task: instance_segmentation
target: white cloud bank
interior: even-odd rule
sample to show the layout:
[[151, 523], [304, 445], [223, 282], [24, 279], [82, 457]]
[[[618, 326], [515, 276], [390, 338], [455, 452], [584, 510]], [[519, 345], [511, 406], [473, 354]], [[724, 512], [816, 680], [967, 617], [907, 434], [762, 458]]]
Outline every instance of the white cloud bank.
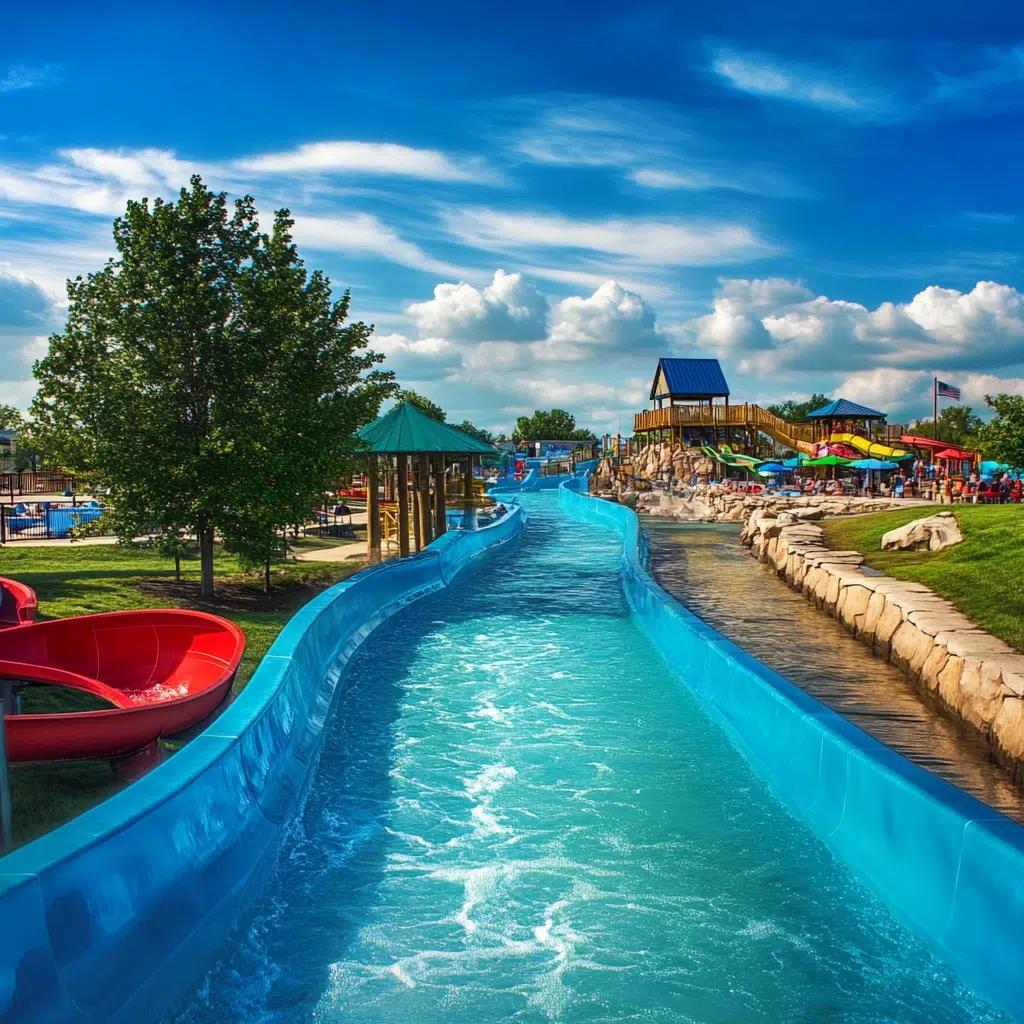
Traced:
[[587, 294], [550, 302], [521, 275], [499, 271], [490, 285], [480, 290], [466, 283], [437, 285], [433, 298], [407, 308], [422, 338], [388, 335], [387, 348], [401, 379], [428, 382], [431, 397], [471, 418], [492, 415], [490, 423], [510, 426], [515, 417], [499, 418], [500, 411], [561, 404], [599, 431], [630, 425], [629, 413], [645, 407], [647, 380], [659, 355], [714, 355], [720, 357], [738, 399], [771, 401], [824, 391], [887, 410], [896, 419], [929, 414], [932, 374], [943, 376], [962, 387], [965, 400], [983, 412], [984, 395], [1002, 391], [1024, 393], [1024, 296], [1007, 285], [981, 281], [967, 293], [931, 285], [904, 303], [884, 303], [875, 308], [815, 294], [802, 282], [783, 279], [722, 279], [709, 314], [684, 324], [660, 326], [654, 309], [637, 293], [609, 280]]
[[820, 372], [855, 371], [877, 367], [985, 371], [1024, 364], [1024, 296], [1011, 286], [983, 280], [968, 293], [929, 285], [905, 304], [886, 302], [872, 310], [860, 304], [813, 294], [803, 283], [781, 279], [722, 279], [711, 313], [690, 323], [696, 345], [736, 363], [741, 371], [763, 375], [791, 371]]

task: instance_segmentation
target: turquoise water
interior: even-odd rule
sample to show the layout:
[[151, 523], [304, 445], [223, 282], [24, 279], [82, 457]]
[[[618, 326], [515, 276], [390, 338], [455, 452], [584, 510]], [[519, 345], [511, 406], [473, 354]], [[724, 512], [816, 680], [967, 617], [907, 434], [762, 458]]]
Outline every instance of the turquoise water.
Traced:
[[890, 1022], [932, 1024], [1005, 1019], [969, 992], [780, 805], [666, 667], [630, 618], [618, 583], [619, 541], [610, 531], [577, 523], [559, 513], [555, 492], [522, 496], [530, 519], [524, 541], [469, 568], [449, 592], [419, 602], [390, 621], [360, 652], [337, 706], [303, 814], [289, 830], [276, 871], [263, 896], [178, 1019], [196, 1024], [228, 1021], [521, 1022]]

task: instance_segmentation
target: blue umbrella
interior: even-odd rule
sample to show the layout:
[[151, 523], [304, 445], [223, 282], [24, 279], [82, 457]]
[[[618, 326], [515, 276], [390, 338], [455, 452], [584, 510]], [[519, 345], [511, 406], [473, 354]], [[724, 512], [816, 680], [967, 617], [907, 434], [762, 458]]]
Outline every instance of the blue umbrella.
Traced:
[[806, 456], [799, 455], [795, 457], [787, 460], [781, 464], [787, 469], [795, 469], [802, 465], [806, 460]]
[[758, 474], [763, 476], [772, 475], [778, 473], [782, 473], [786, 471], [786, 467], [783, 464], [768, 462], [757, 467]]
[[897, 464], [892, 462], [884, 461], [873, 458], [853, 460], [849, 465], [852, 468], [868, 470], [893, 470], [899, 468]]

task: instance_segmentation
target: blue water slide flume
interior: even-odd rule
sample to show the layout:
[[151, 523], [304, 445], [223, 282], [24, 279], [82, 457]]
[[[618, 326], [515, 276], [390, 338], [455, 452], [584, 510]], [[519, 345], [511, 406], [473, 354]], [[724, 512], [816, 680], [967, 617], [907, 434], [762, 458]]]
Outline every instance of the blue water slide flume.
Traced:
[[423, 596], [442, 590], [475, 558], [520, 537], [526, 514], [514, 506], [507, 515], [481, 530], [447, 533], [422, 553], [367, 569], [310, 600], [286, 625], [240, 696], [210, 727], [169, 760], [119, 794], [54, 831], [0, 859], [0, 1019], [4, 1022], [142, 1022], [158, 1019], [203, 972], [234, 921], [258, 893], [274, 863], [283, 830], [304, 795], [339, 681], [357, 649], [387, 618]]
[[575, 517], [614, 529], [623, 539], [623, 580], [631, 610], [656, 647], [792, 812], [808, 823], [821, 840], [882, 898], [896, 917], [921, 936], [981, 994], [1024, 1020], [1024, 828], [891, 750], [756, 660], [687, 611], [655, 582], [646, 570], [639, 520], [630, 508], [587, 495], [574, 480], [559, 490], [560, 506]]
[[[528, 1011], [549, 1019], [624, 1018], [643, 1005], [698, 1020], [893, 1020], [927, 1023], [1003, 1019], [966, 991], [804, 832], [801, 820], [913, 930], [986, 997], [1015, 1013], [1024, 1005], [1019, 966], [1024, 919], [1024, 857], [1019, 827], [896, 755], [763, 666], [678, 605], [646, 573], [639, 521], [628, 508], [587, 496], [585, 476], [553, 493], [523, 496], [535, 525], [527, 544], [467, 584], [455, 576], [477, 554], [518, 537], [524, 515], [519, 509], [483, 530], [448, 533], [422, 555], [366, 571], [315, 600], [291, 621], [235, 705], [174, 759], [112, 800], [0, 863], [0, 1019], [151, 1021], [176, 1002], [212, 963], [219, 963], [182, 1018], [195, 1023], [282, 1018], [266, 995], [281, 970], [296, 969], [287, 998], [294, 1014], [341, 1020], [499, 1021]], [[325, 728], [347, 737], [334, 693], [354, 662], [367, 692], [400, 691], [403, 713], [377, 742], [376, 755], [412, 758], [364, 826], [367, 836], [385, 836], [394, 866], [375, 879], [352, 933], [344, 872], [327, 895], [289, 865], [270, 876], [282, 836], [308, 793], [324, 806], [319, 833], [304, 837], [311, 854], [347, 850], [356, 838], [334, 805], [340, 780], [328, 769], [313, 770]], [[275, 915], [272, 932], [225, 932], [254, 899]], [[403, 644], [370, 637], [378, 624], [409, 604], [393, 626]], [[769, 784], [778, 802], [751, 776], [725, 735]], [[364, 816], [367, 796], [357, 780], [351, 799]], [[272, 958], [305, 949], [297, 965]], [[706, 722], [691, 693], [725, 732]], [[666, 685], [666, 663], [684, 687]]]

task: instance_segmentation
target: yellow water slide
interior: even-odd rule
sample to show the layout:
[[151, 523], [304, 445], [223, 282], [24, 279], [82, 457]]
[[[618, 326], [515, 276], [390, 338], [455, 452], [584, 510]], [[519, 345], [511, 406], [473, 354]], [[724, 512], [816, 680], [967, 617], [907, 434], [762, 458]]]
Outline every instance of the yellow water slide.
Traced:
[[833, 433], [829, 439], [829, 443], [845, 444], [869, 458], [892, 461], [904, 458], [909, 454], [905, 449], [893, 448], [876, 442], [872, 442], [858, 435], [847, 433]]

